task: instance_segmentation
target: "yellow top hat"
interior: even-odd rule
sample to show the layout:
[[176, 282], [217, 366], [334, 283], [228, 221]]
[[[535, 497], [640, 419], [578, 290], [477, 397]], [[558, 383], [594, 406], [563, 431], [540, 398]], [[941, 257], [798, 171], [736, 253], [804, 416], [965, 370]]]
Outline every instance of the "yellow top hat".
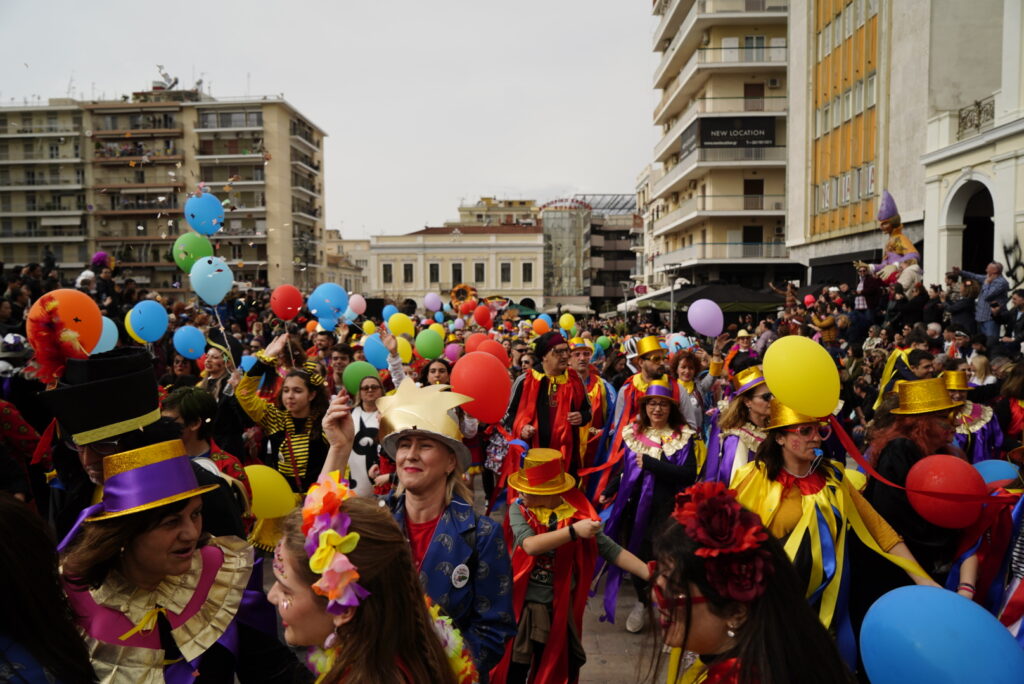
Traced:
[[906, 381], [898, 385], [899, 406], [890, 413], [901, 415], [923, 414], [952, 409], [963, 405], [963, 402], [954, 402], [950, 397], [944, 379], [940, 377], [911, 381]]
[[586, 342], [583, 338], [579, 337], [574, 337], [569, 340], [569, 346], [571, 350], [584, 348], [586, 349], [590, 349], [589, 345]]
[[948, 370], [941, 373], [940, 377], [944, 380], [947, 390], [961, 390], [965, 391], [971, 389], [968, 383], [966, 371], [958, 370]]
[[663, 351], [657, 336], [650, 335], [643, 338], [637, 343], [636, 351], [637, 356], [641, 357], [649, 353], [657, 351]]
[[402, 435], [418, 434], [435, 439], [451, 448], [463, 470], [468, 469], [471, 462], [471, 454], [462, 440], [462, 434], [458, 425], [447, 411], [473, 399], [465, 395], [447, 391], [449, 385], [430, 385], [418, 388], [412, 378], [406, 378], [394, 394], [377, 399], [377, 408], [380, 413], [379, 424], [379, 441], [386, 453], [394, 459], [398, 440]]
[[817, 423], [822, 422], [820, 418], [812, 417], [798, 412], [790, 408], [777, 399], [773, 398], [770, 404], [770, 416], [766, 430], [772, 430], [780, 428], [809, 423]]
[[564, 472], [564, 458], [560, 451], [547, 448], [535, 448], [529, 450], [525, 456], [523, 468], [509, 476], [508, 481], [509, 486], [522, 493], [541, 495], [549, 495], [560, 494], [569, 490], [575, 486], [575, 479], [570, 475]]
[[748, 390], [765, 382], [761, 366], [752, 366], [736, 374], [731, 380], [733, 387], [735, 393], [740, 394]]

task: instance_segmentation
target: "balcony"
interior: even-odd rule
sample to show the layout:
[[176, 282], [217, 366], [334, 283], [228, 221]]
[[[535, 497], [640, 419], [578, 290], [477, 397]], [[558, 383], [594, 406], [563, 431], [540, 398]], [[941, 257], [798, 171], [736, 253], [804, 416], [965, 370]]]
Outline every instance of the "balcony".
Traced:
[[292, 190], [308, 196], [311, 198], [320, 198], [320, 188], [312, 183], [297, 183], [293, 182], [292, 186]]
[[60, 156], [55, 158], [53, 157], [31, 156], [31, 157], [0, 159], [0, 166], [7, 165], [55, 164], [67, 164], [72, 163], [77, 164], [83, 161], [80, 156], [64, 156], [63, 151]]
[[9, 128], [5, 130], [0, 129], [0, 138], [4, 139], [19, 138], [50, 137], [57, 137], [76, 136], [81, 135], [82, 131], [78, 128], [64, 125], [49, 125], [39, 126], [31, 125], [27, 126], [21, 125], [17, 125], [11, 121]]
[[958, 110], [957, 140], [962, 140], [979, 134], [992, 128], [995, 120], [995, 96], [993, 95]]
[[0, 182], [0, 191], [26, 191], [30, 192], [52, 190], [62, 191], [73, 190], [81, 190], [85, 187], [82, 181], [69, 179], [52, 179], [40, 178], [36, 179], [16, 178], [10, 178]]
[[662, 162], [678, 148], [680, 134], [700, 115], [707, 114], [711, 115], [720, 114], [751, 114], [755, 115], [763, 113], [775, 116], [788, 111], [788, 98], [784, 95], [753, 98], [738, 97], [700, 98], [691, 104], [655, 147], [655, 161]]
[[221, 153], [201, 153], [196, 155], [196, 160], [200, 162], [204, 162], [223, 163], [227, 162], [240, 163], [262, 163], [267, 160], [262, 152], [246, 152], [242, 153], [229, 153], [225, 152]]
[[141, 126], [143, 127], [119, 129], [97, 129], [92, 131], [92, 138], [103, 139], [123, 138], [138, 139], [167, 138], [183, 136], [183, 131], [180, 127], [171, 128], [151, 126]]
[[175, 206], [155, 206], [152, 204], [140, 202], [119, 204], [117, 208], [105, 209], [95, 209], [92, 213], [97, 216], [102, 217], [110, 217], [140, 215], [159, 214], [165, 216], [182, 215], [182, 209]]
[[688, 267], [710, 262], [749, 262], [753, 263], [765, 261], [788, 260], [788, 250], [783, 242], [709, 242], [698, 243], [657, 256], [654, 261], [655, 270], [664, 270], [669, 267]]
[[689, 227], [703, 219], [715, 217], [772, 216], [785, 216], [785, 195], [703, 195], [684, 200], [679, 207], [658, 219], [654, 224], [655, 236], [660, 236]]
[[0, 242], [16, 244], [39, 243], [83, 242], [87, 239], [84, 229], [77, 227], [66, 232], [55, 230], [46, 231], [42, 229], [16, 230], [0, 234]]
[[308, 158], [301, 158], [297, 159], [293, 157], [290, 162], [301, 169], [305, 170], [312, 174], [317, 175], [320, 173], [320, 164]]
[[687, 3], [682, 0], [661, 0], [655, 8], [655, 14], [661, 13], [661, 18], [654, 32], [652, 50], [659, 51], [658, 46], [675, 34], [685, 15], [683, 10]]
[[787, 148], [783, 146], [774, 147], [757, 147], [739, 148], [735, 147], [697, 148], [669, 170], [652, 186], [651, 199], [659, 199], [681, 188], [685, 182], [695, 177], [705, 169], [722, 168], [782, 168], [786, 164]]
[[180, 162], [184, 156], [172, 149], [165, 151], [150, 151], [118, 150], [113, 151], [105, 150], [94, 152], [92, 162], [102, 165], [127, 165], [132, 167], [145, 164], [164, 164]]
[[45, 204], [32, 207], [26, 207], [15, 209], [8, 207], [0, 208], [0, 217], [6, 218], [17, 217], [49, 217], [72, 216], [84, 214], [85, 208], [73, 208], [65, 207], [59, 204]]
[[91, 187], [95, 190], [103, 192], [111, 190], [132, 190], [140, 192], [156, 192], [165, 190], [172, 191], [179, 191], [184, 189], [185, 184], [177, 179], [169, 179], [165, 182], [158, 182], [154, 181], [143, 183], [113, 183], [97, 182]]

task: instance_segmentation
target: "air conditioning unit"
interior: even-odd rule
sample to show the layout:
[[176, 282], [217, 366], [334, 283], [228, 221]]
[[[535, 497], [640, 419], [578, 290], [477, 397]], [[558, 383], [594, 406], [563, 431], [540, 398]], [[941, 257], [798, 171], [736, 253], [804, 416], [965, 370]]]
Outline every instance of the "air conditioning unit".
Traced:
[[696, 179], [692, 179], [691, 181], [690, 179], [688, 186], [690, 190], [694, 190], [697, 188], [698, 182]]
[[781, 86], [781, 79], [777, 78], [769, 78], [767, 82], [767, 87], [770, 89], [779, 89]]
[[784, 236], [785, 234], [785, 227], [783, 226], [776, 226], [775, 229], [775, 234], [777, 237]]
[[778, 202], [774, 202], [773, 207], [774, 210], [779, 211], [784, 210], [784, 203], [780, 201], [776, 201]]

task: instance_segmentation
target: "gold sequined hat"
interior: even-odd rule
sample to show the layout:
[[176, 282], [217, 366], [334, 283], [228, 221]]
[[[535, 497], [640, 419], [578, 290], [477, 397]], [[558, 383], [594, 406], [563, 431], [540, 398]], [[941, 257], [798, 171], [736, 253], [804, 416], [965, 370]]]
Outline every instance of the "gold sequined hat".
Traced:
[[765, 429], [769, 430], [803, 424], [810, 423], [819, 423], [822, 419], [803, 414], [790, 408], [777, 399], [773, 398], [770, 403], [770, 413], [768, 425]]
[[523, 467], [508, 477], [508, 485], [519, 492], [538, 495], [550, 495], [559, 494], [571, 490], [575, 485], [575, 479], [564, 471], [564, 457], [560, 451], [547, 448], [536, 448], [528, 450], [524, 458]]
[[439, 441], [451, 448], [464, 471], [471, 465], [471, 454], [462, 440], [463, 436], [456, 421], [449, 415], [449, 410], [473, 400], [468, 396], [448, 391], [448, 385], [430, 385], [418, 388], [412, 378], [406, 378], [394, 394], [377, 399], [377, 408], [380, 413], [378, 438], [385, 452], [394, 460], [398, 439], [406, 435], [422, 435]]
[[642, 357], [650, 353], [664, 351], [657, 336], [650, 335], [643, 338], [637, 343], [636, 352], [637, 356]]
[[941, 373], [940, 377], [944, 380], [947, 390], [962, 391], [966, 391], [971, 389], [968, 383], [966, 371], [960, 370], [948, 370]]
[[741, 394], [752, 388], [765, 382], [761, 366], [752, 366], [736, 374], [731, 380], [735, 394]]
[[923, 414], [952, 409], [962, 406], [964, 402], [954, 402], [950, 397], [944, 379], [940, 377], [901, 382], [898, 387], [899, 406], [891, 411], [891, 413], [901, 415], [910, 415]]

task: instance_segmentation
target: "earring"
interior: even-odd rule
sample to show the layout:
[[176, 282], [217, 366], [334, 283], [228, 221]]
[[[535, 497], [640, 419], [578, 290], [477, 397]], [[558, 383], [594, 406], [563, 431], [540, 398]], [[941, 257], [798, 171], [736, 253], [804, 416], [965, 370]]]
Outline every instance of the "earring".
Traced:
[[338, 641], [338, 636], [336, 632], [332, 630], [331, 634], [325, 639], [323, 646], [324, 650], [328, 650], [336, 646]]
[[736, 634], [735, 629], [733, 625], [729, 625], [727, 630], [726, 633], [729, 638], [735, 638]]

